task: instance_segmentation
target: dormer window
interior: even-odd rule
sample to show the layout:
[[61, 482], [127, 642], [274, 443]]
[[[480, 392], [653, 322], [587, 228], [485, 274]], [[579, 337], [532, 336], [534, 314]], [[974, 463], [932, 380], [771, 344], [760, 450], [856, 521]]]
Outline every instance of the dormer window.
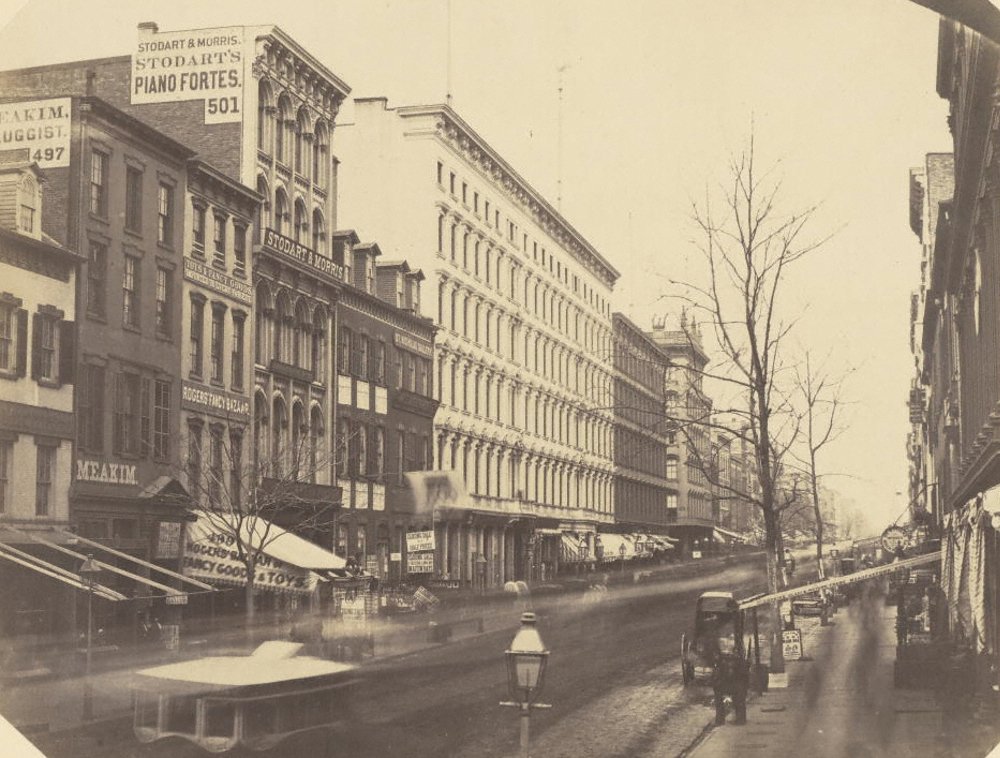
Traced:
[[21, 231], [27, 234], [33, 234], [35, 221], [35, 208], [28, 204], [22, 202], [20, 209], [20, 213], [19, 224]]

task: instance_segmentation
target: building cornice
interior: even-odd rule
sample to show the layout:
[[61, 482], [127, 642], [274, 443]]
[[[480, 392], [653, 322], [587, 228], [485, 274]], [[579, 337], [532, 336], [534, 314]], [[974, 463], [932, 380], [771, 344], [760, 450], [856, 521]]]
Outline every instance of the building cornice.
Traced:
[[619, 271], [591, 244], [483, 138], [448, 105], [433, 105], [405, 106], [394, 109], [402, 119], [428, 117], [434, 118], [434, 134], [487, 176], [513, 200], [519, 203], [541, 227], [582, 263], [592, 270], [610, 289], [621, 275]]

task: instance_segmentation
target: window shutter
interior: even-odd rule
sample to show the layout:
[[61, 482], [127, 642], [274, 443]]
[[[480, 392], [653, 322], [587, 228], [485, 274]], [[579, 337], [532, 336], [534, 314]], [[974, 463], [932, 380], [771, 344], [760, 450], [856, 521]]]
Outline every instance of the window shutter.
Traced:
[[31, 363], [31, 375], [32, 379], [38, 379], [40, 375], [40, 362], [41, 352], [40, 348], [41, 342], [41, 315], [37, 313], [32, 314]]
[[76, 347], [75, 340], [76, 333], [75, 328], [75, 322], [69, 321], [59, 321], [59, 380], [61, 384], [75, 384]]
[[17, 338], [16, 374], [19, 378], [25, 376], [27, 361], [28, 315], [26, 310], [22, 309], [18, 309], [17, 314]]

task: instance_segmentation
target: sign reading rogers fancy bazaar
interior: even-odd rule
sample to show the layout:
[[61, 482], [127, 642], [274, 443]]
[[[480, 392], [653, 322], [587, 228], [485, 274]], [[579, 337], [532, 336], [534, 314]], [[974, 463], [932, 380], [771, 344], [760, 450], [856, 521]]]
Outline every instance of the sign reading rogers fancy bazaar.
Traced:
[[37, 162], [41, 168], [69, 167], [70, 148], [71, 103], [68, 97], [47, 100], [4, 103], [0, 105], [0, 150], [28, 148], [30, 161]]
[[153, 28], [140, 28], [136, 52], [132, 55], [131, 76], [131, 104], [161, 103], [203, 99], [205, 103], [205, 124], [237, 123], [242, 120], [244, 70], [242, 26], [160, 33]]
[[339, 281], [343, 281], [344, 273], [343, 267], [331, 259], [318, 254], [312, 249], [278, 233], [270, 228], [264, 230], [263, 246], [281, 255], [295, 260], [326, 275], [330, 276]]
[[208, 388], [184, 381], [182, 385], [182, 400], [185, 405], [195, 405], [199, 410], [204, 408], [227, 415], [248, 418], [250, 414], [250, 404], [248, 398], [219, 390]]

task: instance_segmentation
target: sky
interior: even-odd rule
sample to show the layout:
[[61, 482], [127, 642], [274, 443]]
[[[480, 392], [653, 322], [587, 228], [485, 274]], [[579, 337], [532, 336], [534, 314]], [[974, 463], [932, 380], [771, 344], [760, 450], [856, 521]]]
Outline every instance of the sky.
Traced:
[[[920, 247], [908, 224], [908, 171], [929, 152], [950, 152], [946, 103], [935, 94], [938, 17], [907, 0], [714, 0], [710, 3], [673, 0], [480, 0], [292, 0], [279, 4], [254, 0], [121, 0], [17, 0], [0, 5], [0, 69], [131, 53], [139, 21], [155, 21], [161, 30], [264, 23], [278, 24], [352, 87], [352, 97], [388, 96], [390, 106], [443, 102], [450, 91], [454, 108], [539, 191], [555, 204], [561, 183], [562, 214], [622, 272], [612, 304], [642, 326], [677, 306], [663, 297], [670, 279], [698, 279], [690, 201], [715, 191], [725, 176], [728, 157], [744, 145], [752, 121], [759, 161], [782, 179], [782, 212], [819, 205], [809, 225], [813, 238], [833, 237], [794, 271], [782, 311], [797, 318], [794, 349], [828, 357], [832, 369], [852, 367], [844, 392], [850, 402], [845, 430], [819, 461], [828, 484], [866, 513], [873, 528], [888, 524], [905, 509], [907, 412], [906, 403], [913, 363], [909, 350], [909, 295], [918, 284]], [[352, 118], [348, 103], [341, 120]]]

